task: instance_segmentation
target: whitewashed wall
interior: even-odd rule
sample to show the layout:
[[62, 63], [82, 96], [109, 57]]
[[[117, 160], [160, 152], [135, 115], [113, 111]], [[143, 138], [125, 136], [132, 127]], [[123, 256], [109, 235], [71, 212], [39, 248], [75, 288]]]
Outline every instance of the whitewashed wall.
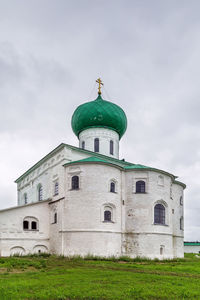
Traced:
[[200, 245], [184, 245], [184, 252], [187, 253], [200, 253]]
[[[105, 155], [116, 158], [119, 158], [119, 137], [118, 133], [112, 130], [104, 128], [92, 128], [84, 130], [79, 134], [79, 146], [81, 149], [83, 140], [85, 143], [85, 149], [90, 151], [94, 151], [94, 140], [95, 138], [99, 138], [99, 153]], [[111, 139], [114, 143], [114, 151], [112, 156], [110, 153], [110, 141]]]
[[[49, 252], [49, 206], [47, 201], [20, 207], [15, 207], [10, 209], [0, 210], [0, 239], [1, 243], [0, 250], [0, 256], [7, 256], [12, 255], [16, 253], [27, 254], [37, 252], [39, 249], [42, 253], [43, 251]], [[38, 221], [38, 226], [37, 230], [23, 230], [23, 220], [27, 217], [35, 217]]]

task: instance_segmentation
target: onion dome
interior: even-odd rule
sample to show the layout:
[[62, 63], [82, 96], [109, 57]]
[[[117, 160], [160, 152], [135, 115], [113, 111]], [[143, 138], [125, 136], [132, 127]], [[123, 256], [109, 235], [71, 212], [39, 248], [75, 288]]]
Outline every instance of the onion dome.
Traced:
[[99, 92], [97, 99], [93, 101], [87, 102], [77, 107], [72, 116], [71, 125], [74, 133], [78, 137], [81, 132], [86, 129], [93, 128], [107, 128], [115, 131], [119, 134], [119, 138], [121, 138], [125, 132], [127, 127], [127, 119], [125, 114], [123, 110], [117, 105], [109, 101], [103, 100], [101, 96], [101, 92]]

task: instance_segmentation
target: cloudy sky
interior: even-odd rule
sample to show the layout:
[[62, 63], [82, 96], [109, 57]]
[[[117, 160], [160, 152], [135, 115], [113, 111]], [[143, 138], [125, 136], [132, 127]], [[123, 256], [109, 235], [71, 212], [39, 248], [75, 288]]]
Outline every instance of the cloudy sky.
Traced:
[[100, 76], [104, 83], [103, 98], [115, 102], [125, 110], [128, 120], [128, 129], [121, 142], [120, 157], [132, 162], [160, 168], [179, 176], [179, 179], [187, 184], [185, 195], [185, 240], [200, 240], [200, 77], [200, 1], [174, 0], [170, 1], [150, 0], [58, 0], [14, 0], [8, 1], [0, 0], [0, 163], [0, 208], [16, 205], [16, 187], [14, 180], [41, 158], [62, 142], [78, 146], [78, 141], [72, 132], [70, 122], [73, 111], [79, 104], [96, 98], [97, 92], [96, 79]]

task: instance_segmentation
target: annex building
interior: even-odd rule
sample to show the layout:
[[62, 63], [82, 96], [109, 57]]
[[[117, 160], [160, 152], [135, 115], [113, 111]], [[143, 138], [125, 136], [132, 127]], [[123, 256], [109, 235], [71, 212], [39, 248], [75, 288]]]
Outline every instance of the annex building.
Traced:
[[119, 143], [127, 128], [127, 119], [123, 110], [117, 105], [109, 101], [103, 100], [101, 96], [101, 82], [99, 78], [99, 89], [97, 99], [83, 104], [77, 107], [72, 117], [72, 128], [79, 141], [79, 147], [62, 143], [39, 161], [17, 179], [18, 201], [17, 206], [6, 209], [0, 210], [0, 256], [46, 252], [67, 256], [76, 255], [121, 256], [157, 258], [161, 259], [166, 258], [183, 257], [184, 253], [183, 232], [183, 192], [186, 185], [176, 180], [176, 176], [160, 169], [132, 163], [119, 159]]

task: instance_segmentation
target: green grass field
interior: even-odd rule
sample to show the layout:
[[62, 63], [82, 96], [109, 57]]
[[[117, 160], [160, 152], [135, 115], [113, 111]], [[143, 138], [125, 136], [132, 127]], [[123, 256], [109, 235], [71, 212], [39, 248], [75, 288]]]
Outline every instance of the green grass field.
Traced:
[[169, 261], [153, 261], [137, 259], [133, 260], [122, 258], [119, 260], [100, 260], [88, 257], [88, 259], [74, 258], [67, 258], [51, 256], [21, 257], [0, 258], [0, 299], [9, 299], [13, 300], [18, 299], [95, 299], [200, 299], [200, 257], [198, 258], [192, 254], [188, 254], [184, 259], [180, 259]]

